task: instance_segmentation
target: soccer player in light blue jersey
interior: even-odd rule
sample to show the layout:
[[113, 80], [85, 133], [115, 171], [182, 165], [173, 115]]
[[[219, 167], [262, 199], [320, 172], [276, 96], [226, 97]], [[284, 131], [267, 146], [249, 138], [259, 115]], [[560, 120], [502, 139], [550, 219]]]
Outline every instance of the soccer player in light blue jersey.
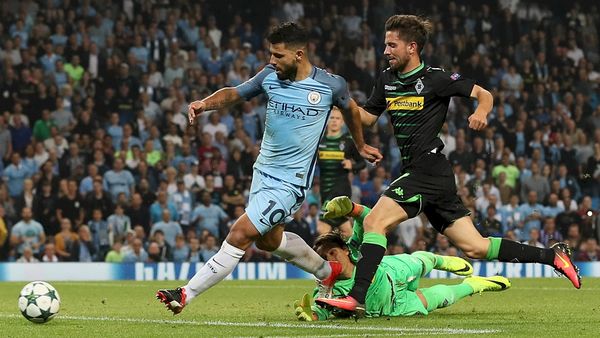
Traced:
[[219, 282], [231, 273], [246, 250], [255, 242], [258, 248], [272, 252], [278, 256], [313, 274], [326, 285], [332, 285], [341, 269], [339, 262], [327, 262], [316, 253], [296, 234], [284, 231], [283, 224], [303, 203], [306, 190], [311, 187], [317, 158], [317, 148], [325, 130], [329, 115], [333, 106], [337, 106], [342, 112], [358, 151], [362, 157], [376, 164], [383, 158], [377, 149], [364, 143], [358, 107], [351, 98], [344, 78], [312, 66], [306, 53], [307, 32], [295, 23], [283, 23], [273, 29], [269, 37], [271, 57], [270, 63], [251, 79], [240, 85], [221, 89], [204, 99], [190, 103], [189, 112], [190, 125], [203, 112], [230, 106], [263, 93], [268, 96], [267, 110], [264, 133], [260, 152], [255, 164], [248, 206], [245, 213], [235, 222], [220, 249], [195, 275], [185, 286], [172, 290], [162, 289], [157, 292], [157, 298], [177, 315], [195, 297]]

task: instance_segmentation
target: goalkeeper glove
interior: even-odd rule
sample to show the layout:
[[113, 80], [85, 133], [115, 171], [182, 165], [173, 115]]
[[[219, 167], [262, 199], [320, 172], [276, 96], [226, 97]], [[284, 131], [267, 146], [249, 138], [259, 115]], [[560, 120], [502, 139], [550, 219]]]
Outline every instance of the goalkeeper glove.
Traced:
[[346, 216], [352, 212], [354, 205], [350, 198], [346, 196], [338, 196], [327, 202], [323, 207], [324, 211], [323, 217], [326, 219], [332, 219]]
[[294, 303], [295, 313], [299, 321], [314, 321], [318, 320], [315, 313], [313, 313], [311, 306], [313, 301], [312, 296], [307, 293], [305, 293], [301, 300], [296, 300]]

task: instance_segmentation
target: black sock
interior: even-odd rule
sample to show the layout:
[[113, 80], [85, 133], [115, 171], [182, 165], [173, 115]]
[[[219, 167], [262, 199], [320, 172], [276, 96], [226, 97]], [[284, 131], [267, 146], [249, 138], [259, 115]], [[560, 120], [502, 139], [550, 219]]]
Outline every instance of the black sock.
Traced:
[[554, 250], [547, 248], [540, 248], [505, 239], [502, 239], [498, 254], [498, 260], [502, 262], [538, 263], [553, 265], [555, 255]]
[[385, 248], [379, 245], [368, 243], [362, 243], [360, 252], [362, 257], [358, 261], [356, 266], [355, 281], [354, 285], [348, 296], [351, 296], [360, 303], [364, 304], [368, 289], [374, 277], [378, 267], [385, 253]]

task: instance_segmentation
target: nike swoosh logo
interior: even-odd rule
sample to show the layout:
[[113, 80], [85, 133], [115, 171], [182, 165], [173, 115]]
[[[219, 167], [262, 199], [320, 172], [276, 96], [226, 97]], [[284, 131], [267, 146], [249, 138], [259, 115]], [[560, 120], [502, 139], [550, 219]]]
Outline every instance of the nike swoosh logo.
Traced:
[[464, 268], [460, 269], [461, 270], [456, 270], [456, 272], [458, 272], [469, 271], [470, 267], [467, 265], [465, 265]]
[[560, 255], [562, 254], [558, 254], [556, 255], [564, 264], [563, 268], [569, 268], [570, 266], [570, 264]]
[[501, 286], [502, 289], [506, 289], [507, 288], [506, 284], [498, 281], [492, 280], [488, 280], [488, 281], [500, 286]]
[[269, 88], [269, 90], [271, 90], [277, 87], [270, 85]]

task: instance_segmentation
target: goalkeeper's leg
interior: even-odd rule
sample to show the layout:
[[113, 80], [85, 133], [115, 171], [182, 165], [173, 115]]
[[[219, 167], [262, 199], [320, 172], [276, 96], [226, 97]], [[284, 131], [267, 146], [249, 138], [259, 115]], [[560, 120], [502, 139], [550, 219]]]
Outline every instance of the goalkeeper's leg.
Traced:
[[511, 284], [507, 278], [500, 276], [485, 277], [473, 276], [464, 279], [462, 283], [457, 285], [446, 285], [440, 284], [427, 288], [416, 290], [417, 294], [429, 312], [439, 308], [443, 308], [452, 305], [457, 301], [468, 296], [476, 293], [480, 293], [488, 291], [502, 291], [510, 288]]
[[439, 284], [428, 288], [420, 289], [416, 291], [423, 302], [428, 312], [430, 312], [436, 309], [446, 307], [465, 297], [473, 294], [474, 292], [473, 288], [468, 284], [448, 285]]
[[473, 269], [470, 263], [459, 257], [438, 255], [428, 252], [422, 251], [418, 251], [411, 254], [411, 256], [416, 257], [424, 263], [424, 270], [421, 276], [428, 274], [433, 269], [446, 271], [463, 276], [468, 276], [473, 273]]

